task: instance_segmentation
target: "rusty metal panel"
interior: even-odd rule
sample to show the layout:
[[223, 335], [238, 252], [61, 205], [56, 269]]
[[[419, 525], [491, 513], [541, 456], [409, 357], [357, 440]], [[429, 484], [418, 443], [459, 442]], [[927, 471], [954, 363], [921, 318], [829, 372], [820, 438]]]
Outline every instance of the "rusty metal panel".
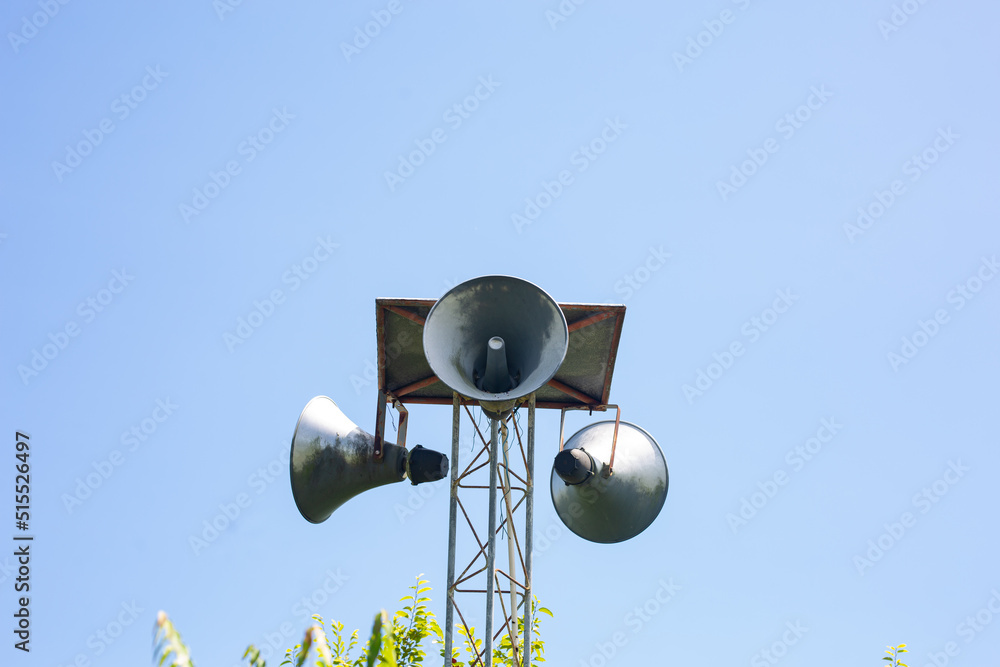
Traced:
[[[564, 407], [603, 406], [610, 401], [610, 390], [625, 311], [625, 305], [600, 304], [560, 303], [570, 331], [567, 354], [553, 381], [536, 392], [537, 408], [557, 409]], [[404, 403], [417, 403], [451, 405], [453, 400], [452, 390], [434, 376], [423, 350], [423, 322], [436, 299], [377, 298], [376, 303], [376, 327], [379, 391]]]

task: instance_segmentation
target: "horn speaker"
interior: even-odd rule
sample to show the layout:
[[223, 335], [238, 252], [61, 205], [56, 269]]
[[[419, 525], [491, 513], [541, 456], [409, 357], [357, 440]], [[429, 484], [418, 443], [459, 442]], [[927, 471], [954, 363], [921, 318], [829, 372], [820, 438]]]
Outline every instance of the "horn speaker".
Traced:
[[411, 451], [394, 443], [383, 442], [383, 457], [377, 461], [374, 456], [374, 436], [362, 430], [343, 413], [331, 398], [318, 396], [309, 401], [300, 416], [293, 435], [290, 456], [291, 487], [296, 506], [304, 518], [313, 523], [322, 523], [338, 508], [353, 497], [367, 490], [409, 478], [414, 485], [444, 478], [448, 471], [448, 456], [418, 445]]
[[459, 284], [438, 300], [428, 313], [424, 326], [423, 345], [426, 358], [436, 376], [452, 390], [468, 398], [478, 401], [488, 415], [497, 418], [511, 409], [516, 402], [546, 384], [560, 368], [567, 352], [569, 335], [565, 317], [557, 302], [543, 290], [530, 282], [511, 276], [483, 276]]
[[551, 476], [551, 492], [554, 505], [561, 520], [575, 534], [592, 542], [613, 543], [628, 540], [644, 531], [656, 518], [664, 503], [668, 486], [668, 469], [660, 447], [652, 436], [640, 427], [621, 420], [615, 448], [613, 470], [608, 470], [616, 424], [613, 420], [594, 423], [575, 433], [556, 457]]

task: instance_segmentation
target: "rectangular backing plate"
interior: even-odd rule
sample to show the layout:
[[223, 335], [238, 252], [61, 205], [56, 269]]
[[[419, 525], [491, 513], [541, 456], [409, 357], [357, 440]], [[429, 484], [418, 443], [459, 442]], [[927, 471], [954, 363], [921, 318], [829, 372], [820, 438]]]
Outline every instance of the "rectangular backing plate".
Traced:
[[[605, 406], [609, 401], [610, 388], [625, 311], [625, 305], [560, 303], [570, 331], [567, 354], [552, 382], [536, 391], [537, 408], [592, 407]], [[423, 323], [436, 300], [377, 298], [376, 303], [376, 323], [379, 389], [392, 399], [405, 403], [452, 404], [452, 390], [435, 377], [425, 357], [422, 343]]]

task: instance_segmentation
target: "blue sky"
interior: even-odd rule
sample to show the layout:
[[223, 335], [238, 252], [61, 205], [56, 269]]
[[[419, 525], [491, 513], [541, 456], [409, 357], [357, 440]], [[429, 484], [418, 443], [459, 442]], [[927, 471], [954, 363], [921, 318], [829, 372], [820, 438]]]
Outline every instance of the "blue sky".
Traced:
[[[587, 543], [561, 527], [544, 488], [558, 439], [558, 413], [538, 414], [539, 535], [534, 588], [555, 616], [542, 624], [550, 664], [876, 664], [886, 643], [909, 643], [911, 664], [986, 665], [1000, 649], [995, 502], [999, 279], [997, 123], [998, 9], [993, 3], [879, 2], [521, 3], [511, 6], [376, 1], [344, 6], [199, 0], [165, 5], [17, 0], [3, 10], [4, 149], [0, 181], [5, 485], [14, 486], [16, 431], [30, 435], [32, 653], [13, 649], [14, 557], [0, 558], [5, 665], [134, 664], [148, 659], [156, 610], [171, 613], [200, 665], [234, 666], [248, 643], [296, 644], [313, 611], [366, 631], [374, 611], [393, 607], [419, 573], [430, 579], [435, 612], [444, 617], [447, 487], [419, 497], [407, 483], [385, 487], [349, 502], [322, 526], [309, 525], [296, 512], [287, 479], [287, 448], [299, 411], [315, 395], [329, 395], [359, 426], [373, 430], [377, 393], [364, 374], [375, 359], [375, 297], [437, 298], [459, 281], [496, 272], [532, 280], [561, 302], [624, 303], [628, 309], [610, 398], [659, 440], [670, 468], [671, 488], [660, 518], [641, 536], [616, 546]], [[450, 413], [444, 406], [413, 407], [408, 442], [448, 450]], [[240, 513], [200, 549], [206, 523]], [[569, 432], [594, 420], [571, 414]]]

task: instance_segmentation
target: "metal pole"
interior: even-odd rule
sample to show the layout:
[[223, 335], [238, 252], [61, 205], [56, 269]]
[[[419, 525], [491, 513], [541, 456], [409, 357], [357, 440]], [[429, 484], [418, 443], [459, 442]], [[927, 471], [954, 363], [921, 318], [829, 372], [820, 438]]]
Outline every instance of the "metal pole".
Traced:
[[525, 573], [524, 614], [524, 645], [522, 651], [522, 667], [531, 667], [532, 605], [533, 520], [534, 455], [536, 396], [534, 392], [529, 396], [528, 403], [526, 499]]
[[444, 663], [445, 667], [451, 667], [453, 650], [453, 631], [456, 543], [458, 474], [459, 466], [460, 401], [458, 393], [453, 393], [453, 409], [450, 494], [449, 509], [449, 532], [447, 578], [446, 624], [445, 631], [445, 648]]
[[493, 629], [495, 578], [495, 558], [497, 510], [496, 498], [498, 478], [497, 464], [498, 460], [498, 420], [491, 418], [490, 478], [489, 499], [489, 529], [487, 547], [487, 556], [486, 573], [488, 577], [487, 586], [487, 598], [485, 630], [485, 658], [484, 663], [486, 667], [491, 667], [492, 663], [493, 641]]
[[507, 541], [508, 549], [508, 571], [510, 575], [510, 582], [509, 591], [512, 622], [508, 627], [508, 634], [511, 640], [512, 654], [515, 666], [518, 664], [518, 645], [519, 633], [517, 627], [516, 576], [517, 569], [516, 548], [516, 532], [514, 524], [514, 515], [512, 495], [512, 488], [510, 480], [510, 467], [507, 449], [509, 438], [509, 433], [506, 424], [502, 424], [502, 430], [503, 438], [500, 445], [502, 450], [505, 469], [505, 475], [502, 483], [506, 508]]

